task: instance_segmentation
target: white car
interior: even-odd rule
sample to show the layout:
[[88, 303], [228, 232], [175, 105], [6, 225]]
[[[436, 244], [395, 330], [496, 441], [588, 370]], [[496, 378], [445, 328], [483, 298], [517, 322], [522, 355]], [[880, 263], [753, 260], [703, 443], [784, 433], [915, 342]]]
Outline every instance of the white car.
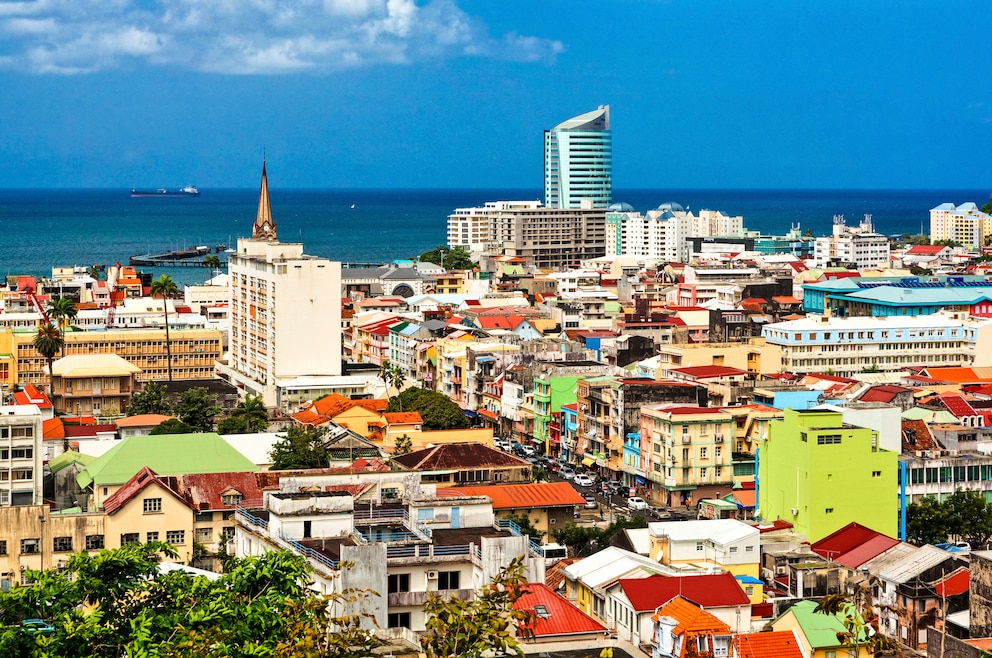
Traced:
[[579, 474], [574, 477], [573, 481], [576, 485], [584, 487], [589, 487], [593, 485], [593, 480], [585, 474]]
[[565, 480], [572, 480], [575, 476], [575, 472], [572, 468], [568, 467], [562, 467], [557, 474]]
[[648, 506], [647, 502], [641, 497], [636, 496], [628, 499], [628, 508], [634, 510], [646, 510]]

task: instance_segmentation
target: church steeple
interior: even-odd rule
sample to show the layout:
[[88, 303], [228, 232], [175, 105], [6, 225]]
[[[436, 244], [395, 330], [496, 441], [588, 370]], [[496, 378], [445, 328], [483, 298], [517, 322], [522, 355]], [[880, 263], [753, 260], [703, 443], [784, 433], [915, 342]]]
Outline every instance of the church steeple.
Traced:
[[256, 239], [277, 240], [276, 229], [276, 224], [272, 217], [269, 198], [265, 160], [263, 158], [263, 167], [258, 206], [257, 214], [252, 229], [252, 238]]

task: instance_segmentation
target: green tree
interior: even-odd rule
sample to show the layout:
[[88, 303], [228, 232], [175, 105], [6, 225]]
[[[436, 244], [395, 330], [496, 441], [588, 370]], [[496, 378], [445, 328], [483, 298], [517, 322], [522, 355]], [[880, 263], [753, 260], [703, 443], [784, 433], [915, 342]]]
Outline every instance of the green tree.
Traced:
[[534, 527], [531, 519], [527, 514], [522, 513], [515, 515], [512, 514], [505, 517], [507, 520], [511, 521], [517, 525], [521, 534], [527, 535], [536, 541], [538, 541], [546, 534]]
[[[65, 297], [60, 298], [49, 301], [49, 308], [47, 312], [49, 317], [56, 320], [59, 329], [62, 333], [64, 337], [68, 323], [75, 319], [78, 315], [78, 311], [75, 303], [72, 299]], [[60, 352], [64, 355], [64, 341]]]
[[573, 523], [569, 523], [554, 531], [553, 535], [556, 542], [569, 548], [572, 555], [576, 557], [587, 557], [605, 547], [601, 542], [603, 531], [595, 527], [589, 526], [579, 526]]
[[942, 503], [932, 496], [927, 496], [914, 503], [910, 503], [907, 508], [907, 540], [915, 545], [933, 544], [945, 542], [950, 534], [949, 521], [947, 517], [947, 511]]
[[984, 497], [980, 492], [969, 489], [958, 489], [943, 502], [946, 510], [951, 535], [968, 542], [976, 549], [984, 549], [992, 535], [992, 505], [986, 502]]
[[[175, 559], [176, 551], [167, 544], [156, 542], [147, 544], [130, 544], [115, 550], [102, 550], [92, 556], [82, 552], [70, 557], [64, 569], [26, 573], [32, 585], [0, 593], [0, 655], [90, 658], [201, 656], [206, 658], [264, 656], [280, 658], [370, 657], [380, 644], [369, 632], [370, 617], [355, 611], [355, 603], [375, 594], [367, 590], [354, 590], [322, 597], [309, 588], [311, 569], [303, 557], [287, 552], [268, 552], [258, 557], [230, 560], [224, 574], [215, 581], [181, 572], [159, 573], [160, 555]], [[49, 636], [25, 634], [20, 628], [20, 619], [36, 617], [49, 619], [57, 631]]]
[[871, 576], [867, 580], [854, 584], [850, 592], [827, 595], [818, 601], [813, 612], [836, 617], [846, 630], [837, 634], [842, 644], [850, 649], [853, 655], [860, 655], [860, 649], [865, 648], [870, 656], [883, 655], [903, 656], [902, 648], [897, 640], [882, 633], [879, 614], [879, 609], [895, 610], [889, 606], [876, 606], [873, 602], [872, 591], [879, 588], [882, 584], [877, 577]]
[[987, 214], [992, 214], [992, 195], [990, 195], [989, 201], [981, 207], [981, 211]]
[[239, 419], [243, 428], [243, 433], [257, 433], [267, 430], [269, 420], [268, 411], [263, 401], [261, 396], [254, 396], [248, 395], [244, 401], [240, 402], [231, 414], [231, 418]]
[[144, 385], [141, 391], [132, 396], [127, 411], [128, 416], [147, 414], [156, 414], [167, 415], [172, 413], [172, 400], [168, 397], [164, 388], [158, 382], [150, 381]]
[[287, 429], [286, 433], [273, 445], [270, 455], [273, 470], [326, 468], [329, 464], [329, 456], [325, 446], [326, 430], [322, 428], [305, 427], [298, 425], [293, 425]]
[[157, 279], [153, 280], [150, 289], [151, 297], [161, 297], [163, 301], [163, 307], [165, 326], [167, 359], [168, 379], [171, 383], [173, 379], [171, 346], [168, 313], [168, 300], [178, 294], [178, 288], [172, 279], [167, 275], [163, 274]]
[[150, 430], [150, 435], [188, 434], [195, 433], [194, 428], [178, 419], [173, 418], [164, 421]]
[[40, 326], [38, 331], [33, 340], [33, 344], [36, 350], [46, 361], [48, 366], [49, 384], [49, 399], [53, 397], [52, 383], [53, 375], [52, 369], [55, 355], [56, 356], [64, 346], [64, 339], [61, 331], [55, 326], [50, 321]]
[[390, 400], [389, 405], [389, 411], [399, 411], [404, 409], [408, 411], [417, 411], [423, 419], [423, 430], [439, 430], [465, 428], [469, 426], [468, 421], [460, 407], [448, 397], [440, 393], [422, 388], [412, 387], [405, 390]]
[[513, 604], [528, 591], [522, 559], [518, 557], [495, 577], [491, 584], [480, 589], [473, 600], [465, 601], [456, 596], [442, 597], [431, 593], [424, 607], [427, 618], [425, 633], [419, 638], [427, 658], [480, 658], [485, 655], [505, 655], [510, 653], [523, 656], [519, 641], [532, 636], [533, 612], [514, 609]]
[[208, 268], [212, 286], [212, 280], [215, 275], [215, 271], [219, 270], [221, 266], [221, 262], [219, 258], [215, 255], [207, 255], [204, 259], [204, 265]]
[[423, 253], [419, 256], [419, 261], [424, 262], [430, 262], [439, 265], [445, 269], [464, 270], [470, 270], [474, 268], [476, 264], [471, 259], [470, 254], [461, 247], [457, 246], [449, 249], [446, 245], [439, 245], [437, 248]]
[[175, 406], [175, 413], [183, 422], [193, 428], [193, 432], [211, 432], [214, 428], [214, 417], [222, 411], [215, 405], [216, 394], [212, 394], [204, 387], [194, 387], [186, 390], [180, 394]]
[[395, 440], [393, 455], [398, 456], [409, 454], [412, 450], [412, 439], [407, 434], [403, 434]]

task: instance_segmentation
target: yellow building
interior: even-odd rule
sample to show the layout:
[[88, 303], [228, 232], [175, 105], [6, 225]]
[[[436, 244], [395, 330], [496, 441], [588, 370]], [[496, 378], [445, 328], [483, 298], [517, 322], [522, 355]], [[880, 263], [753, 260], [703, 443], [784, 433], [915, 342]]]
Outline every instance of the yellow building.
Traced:
[[704, 343], [662, 344], [658, 348], [656, 379], [660, 379], [662, 370], [673, 368], [701, 366], [724, 366], [736, 368], [758, 374], [781, 372], [782, 362], [782, 350], [780, 346], [767, 344], [764, 338], [756, 337], [750, 339], [745, 343]]
[[[92, 354], [116, 354], [141, 369], [138, 382], [168, 381], [168, 364], [164, 328], [66, 332], [64, 356]], [[215, 362], [222, 356], [221, 332], [214, 329], [170, 329], [170, 345], [172, 357], [172, 370], [174, 379], [213, 379]], [[32, 384], [47, 389], [47, 363], [34, 347], [33, 340], [37, 332], [8, 329], [0, 331], [0, 383], [10, 386], [14, 384]]]
[[117, 417], [125, 415], [129, 402], [136, 389], [137, 376], [142, 371], [136, 366], [114, 354], [69, 355], [54, 362], [52, 368], [52, 402], [56, 412], [61, 414], [90, 415], [101, 417]]

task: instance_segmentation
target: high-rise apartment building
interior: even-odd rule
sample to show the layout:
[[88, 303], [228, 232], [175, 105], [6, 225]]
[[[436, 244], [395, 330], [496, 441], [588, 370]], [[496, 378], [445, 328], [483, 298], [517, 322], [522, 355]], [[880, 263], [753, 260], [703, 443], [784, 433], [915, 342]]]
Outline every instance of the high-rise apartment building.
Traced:
[[930, 210], [930, 239], [932, 244], [946, 240], [959, 242], [966, 247], [981, 248], [984, 244], [984, 238], [992, 233], [992, 216], [983, 212], [972, 201], [956, 206], [951, 203], [944, 203]]
[[0, 406], [0, 507], [9, 506], [37, 505], [42, 503], [43, 464], [42, 448], [42, 414], [36, 405], [19, 405], [17, 406]]
[[697, 215], [685, 209], [679, 203], [667, 202], [643, 215], [624, 203], [611, 204], [606, 213], [607, 255], [625, 255], [664, 262], [688, 260], [688, 239], [696, 237], [737, 236], [743, 232], [743, 216], [729, 216], [719, 211], [701, 210]]
[[228, 267], [231, 289], [230, 308], [231, 326], [229, 361], [218, 366], [219, 372], [237, 386], [254, 395], [262, 395], [266, 406], [284, 407], [283, 393], [303, 380], [314, 381], [341, 375], [341, 263], [304, 254], [302, 243], [282, 243], [276, 239], [276, 225], [271, 213], [266, 172], [263, 165], [258, 211], [251, 238], [239, 238], [236, 253], [231, 253]]
[[604, 209], [610, 205], [612, 194], [612, 137], [609, 118], [609, 106], [600, 106], [598, 109], [572, 118], [545, 132], [545, 205], [549, 208], [579, 208], [584, 200], [591, 201], [592, 207]]
[[888, 238], [874, 231], [871, 215], [866, 214], [862, 222], [856, 227], [850, 227], [846, 225], [843, 215], [834, 216], [832, 235], [815, 239], [814, 247], [813, 266], [819, 268], [851, 262], [858, 270], [872, 268], [888, 268], [890, 252]]

